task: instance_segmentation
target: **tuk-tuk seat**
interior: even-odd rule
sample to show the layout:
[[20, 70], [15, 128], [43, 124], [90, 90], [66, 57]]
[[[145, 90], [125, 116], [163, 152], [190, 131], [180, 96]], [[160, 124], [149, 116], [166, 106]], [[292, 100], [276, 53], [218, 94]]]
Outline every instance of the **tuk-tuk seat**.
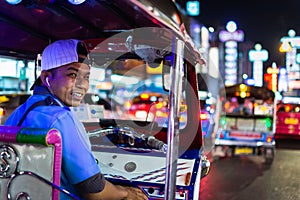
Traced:
[[55, 129], [46, 129], [10, 126], [0, 126], [0, 199], [29, 199], [58, 200], [60, 191], [61, 191], [60, 184], [61, 161], [62, 153], [62, 145], [60, 132]]

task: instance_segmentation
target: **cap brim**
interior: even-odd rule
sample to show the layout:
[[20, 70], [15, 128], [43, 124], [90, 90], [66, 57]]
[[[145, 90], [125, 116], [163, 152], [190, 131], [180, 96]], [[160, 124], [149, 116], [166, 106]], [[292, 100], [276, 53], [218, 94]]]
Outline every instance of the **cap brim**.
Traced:
[[38, 77], [30, 88], [30, 90], [33, 90], [35, 86], [39, 86], [43, 83], [42, 82], [40, 77]]

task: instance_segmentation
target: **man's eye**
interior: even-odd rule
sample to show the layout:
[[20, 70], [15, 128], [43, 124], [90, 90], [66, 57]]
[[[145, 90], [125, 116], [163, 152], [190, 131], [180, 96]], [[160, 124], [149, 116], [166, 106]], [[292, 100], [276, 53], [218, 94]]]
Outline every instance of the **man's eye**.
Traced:
[[68, 75], [71, 77], [74, 78], [78, 77], [77, 76], [77, 74], [73, 73], [72, 73]]

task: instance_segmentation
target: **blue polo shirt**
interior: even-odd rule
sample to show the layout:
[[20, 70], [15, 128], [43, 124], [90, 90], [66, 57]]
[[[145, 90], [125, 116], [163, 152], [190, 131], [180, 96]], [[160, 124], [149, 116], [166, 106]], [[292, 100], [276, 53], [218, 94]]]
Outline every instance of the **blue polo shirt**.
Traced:
[[[5, 125], [11, 125], [16, 126], [26, 110], [33, 104], [41, 100], [45, 100], [48, 96], [52, 96], [59, 105], [42, 106], [38, 106], [29, 112], [22, 125], [23, 126], [39, 128], [54, 128], [60, 131], [62, 138], [62, 150], [61, 185], [63, 188], [74, 194], [78, 195], [74, 189], [73, 185], [81, 182], [100, 172], [99, 166], [97, 164], [91, 150], [91, 145], [85, 129], [83, 125], [71, 111], [69, 107], [63, 105], [63, 103], [49, 93], [46, 87], [40, 86], [35, 86], [33, 95], [22, 105], [15, 110], [6, 121]], [[62, 200], [69, 199], [61, 191], [60, 199]], [[104, 188], [104, 181], [102, 186]]]

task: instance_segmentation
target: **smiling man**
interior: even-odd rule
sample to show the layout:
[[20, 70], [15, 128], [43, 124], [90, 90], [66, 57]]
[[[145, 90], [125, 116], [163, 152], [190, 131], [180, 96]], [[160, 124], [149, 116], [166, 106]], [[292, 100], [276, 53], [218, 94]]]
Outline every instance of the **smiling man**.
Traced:
[[[60, 131], [62, 138], [62, 147], [61, 186], [68, 191], [83, 199], [92, 200], [104, 199], [106, 200], [115, 199], [142, 200], [147, 198], [142, 191], [137, 188], [114, 185], [106, 180], [102, 174], [96, 162], [91, 150], [91, 145], [83, 125], [70, 110], [69, 106], [79, 106], [84, 96], [89, 88], [89, 81], [90, 69], [88, 55], [88, 50], [83, 42], [73, 39], [67, 40], [60, 40], [53, 43], [46, 47], [42, 54], [42, 71], [40, 76], [35, 82], [33, 86], [33, 95], [22, 105], [14, 111], [7, 121], [5, 125], [14, 125], [39, 128], [54, 128]], [[61, 192], [60, 200], [73, 199]]]

